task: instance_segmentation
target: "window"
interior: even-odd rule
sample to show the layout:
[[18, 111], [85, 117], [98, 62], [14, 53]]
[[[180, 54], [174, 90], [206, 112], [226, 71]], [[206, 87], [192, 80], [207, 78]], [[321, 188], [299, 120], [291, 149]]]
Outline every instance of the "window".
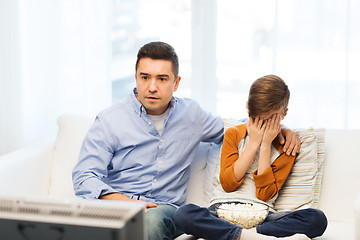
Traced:
[[353, 120], [360, 117], [360, 110], [354, 103], [360, 100], [354, 93], [359, 91], [359, 79], [355, 77], [358, 73], [355, 67], [360, 55], [359, 48], [355, 43], [360, 38], [360, 31], [355, 29], [355, 23], [359, 21], [359, 16], [354, 12], [359, 9], [359, 3], [354, 1], [345, 1], [335, 0], [331, 1], [275, 0], [271, 1], [261, 0], [247, 2], [235, 1], [218, 1], [217, 68], [218, 87], [217, 96], [217, 107], [219, 115], [237, 118], [246, 115], [245, 103], [251, 82], [263, 75], [272, 73], [280, 76], [288, 83], [291, 93], [289, 113], [285, 120], [288, 125], [297, 127], [359, 128], [360, 124]]
[[113, 102], [123, 101], [135, 86], [135, 65], [137, 52], [141, 46], [151, 41], [163, 41], [168, 43], [176, 49], [179, 59], [181, 78], [181, 86], [175, 94], [182, 97], [190, 97], [190, 78], [191, 70], [190, 66], [191, 52], [191, 23], [190, 0], [158, 0], [154, 1], [142, 0], [113, 0], [112, 62], [111, 67], [112, 90]]
[[355, 23], [360, 22], [360, 2], [353, 0], [344, 1], [340, 0], [257, 0], [251, 1], [181, 0], [163, 1], [135, 0], [114, 0], [113, 58], [112, 71], [114, 102], [123, 99], [134, 86], [134, 66], [138, 49], [146, 42], [157, 40], [168, 42], [175, 47], [180, 59], [180, 72], [183, 79], [177, 95], [183, 97], [193, 97], [205, 108], [224, 117], [239, 119], [247, 116], [246, 101], [250, 84], [259, 77], [268, 74], [277, 74], [288, 83], [291, 93], [289, 112], [284, 123], [291, 127], [360, 128], [360, 109], [356, 103], [360, 101], [360, 84], [358, 63], [360, 59], [360, 31]]

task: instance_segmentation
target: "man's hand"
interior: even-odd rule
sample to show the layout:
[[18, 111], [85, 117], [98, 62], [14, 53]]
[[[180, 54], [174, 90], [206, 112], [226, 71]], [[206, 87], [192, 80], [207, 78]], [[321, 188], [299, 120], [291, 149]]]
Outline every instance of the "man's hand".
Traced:
[[145, 213], [149, 212], [148, 211], [148, 208], [152, 208], [157, 207], [157, 204], [140, 200], [138, 200], [132, 199], [120, 193], [111, 193], [109, 194], [103, 195], [98, 198], [101, 199], [110, 200], [127, 201], [134, 201], [139, 202], [145, 205]]
[[295, 156], [300, 151], [301, 143], [300, 139], [297, 137], [296, 133], [291, 130], [286, 128], [282, 128], [280, 132], [277, 137], [280, 143], [280, 144], [284, 145], [284, 148], [283, 149], [286, 154], [289, 155]]

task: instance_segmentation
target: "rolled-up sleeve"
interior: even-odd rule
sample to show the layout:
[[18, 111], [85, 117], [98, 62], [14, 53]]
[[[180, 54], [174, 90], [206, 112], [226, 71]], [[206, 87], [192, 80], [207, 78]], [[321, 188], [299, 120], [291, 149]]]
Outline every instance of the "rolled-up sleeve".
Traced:
[[229, 128], [225, 133], [222, 147], [221, 156], [221, 161], [220, 176], [219, 176], [222, 187], [225, 192], [231, 192], [236, 190], [242, 183], [244, 179], [242, 179], [239, 181], [236, 180], [234, 170], [234, 165], [236, 161], [239, 157], [238, 145], [240, 141], [246, 134], [246, 125], [240, 125], [240, 126]]
[[195, 106], [192, 110], [192, 112], [196, 113], [199, 121], [197, 121], [199, 125], [199, 129], [201, 129], [200, 136], [201, 134], [201, 141], [206, 142], [214, 142], [218, 144], [222, 142], [224, 135], [224, 123], [223, 119], [219, 116], [214, 115], [210, 112], [202, 109], [196, 102], [194, 105]]
[[81, 148], [78, 162], [73, 169], [72, 175], [74, 191], [76, 195], [83, 198], [92, 199], [97, 198], [102, 195], [109, 193], [116, 192], [113, 188], [106, 184], [102, 181], [103, 177], [107, 176], [108, 172], [108, 166], [112, 159], [113, 155], [110, 144], [111, 140], [111, 134], [107, 129], [105, 123], [101, 121], [101, 118], [97, 117], [86, 135]]
[[295, 160], [295, 156], [289, 156], [282, 152], [282, 146], [281, 149], [281, 155], [272, 163], [270, 167], [265, 170], [262, 174], [258, 175], [257, 170], [253, 173], [253, 177], [255, 182], [256, 190], [256, 194], [257, 198], [263, 201], [267, 201], [274, 197], [279, 191], [285, 182], [292, 169]]

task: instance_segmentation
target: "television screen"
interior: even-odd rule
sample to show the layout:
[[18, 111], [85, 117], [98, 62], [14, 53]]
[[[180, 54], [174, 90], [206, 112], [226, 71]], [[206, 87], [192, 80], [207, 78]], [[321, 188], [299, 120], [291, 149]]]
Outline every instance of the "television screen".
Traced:
[[0, 196], [0, 239], [3, 240], [73, 240], [77, 239], [96, 240], [143, 240], [146, 238], [144, 228], [144, 205], [135, 202], [100, 200], [66, 199], [58, 199], [47, 197]]

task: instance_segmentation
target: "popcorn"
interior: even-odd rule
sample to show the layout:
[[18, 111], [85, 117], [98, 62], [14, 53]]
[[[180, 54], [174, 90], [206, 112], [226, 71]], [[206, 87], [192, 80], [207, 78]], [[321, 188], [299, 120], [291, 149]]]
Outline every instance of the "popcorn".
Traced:
[[254, 227], [257, 225], [262, 223], [265, 219], [268, 213], [268, 206], [261, 204], [239, 203], [224, 203], [217, 206], [217, 213], [219, 217], [230, 222], [241, 226], [247, 229]]

